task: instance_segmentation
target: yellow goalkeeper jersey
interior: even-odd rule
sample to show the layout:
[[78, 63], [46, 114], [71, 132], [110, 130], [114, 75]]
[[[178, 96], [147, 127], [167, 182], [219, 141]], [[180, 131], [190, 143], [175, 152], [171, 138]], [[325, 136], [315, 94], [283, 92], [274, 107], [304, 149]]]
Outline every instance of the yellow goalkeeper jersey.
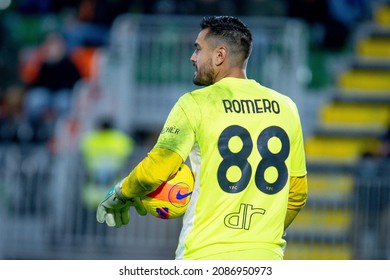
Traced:
[[297, 107], [290, 98], [249, 79], [225, 78], [215, 84], [184, 94], [172, 108], [157, 142], [156, 147], [166, 148], [176, 152], [185, 160], [189, 157], [192, 169], [196, 175], [195, 186], [189, 207], [183, 219], [183, 224], [175, 259], [282, 259], [285, 242], [282, 236], [284, 231], [284, 219], [286, 214], [289, 191], [289, 176], [306, 176], [306, 166], [301, 125]]

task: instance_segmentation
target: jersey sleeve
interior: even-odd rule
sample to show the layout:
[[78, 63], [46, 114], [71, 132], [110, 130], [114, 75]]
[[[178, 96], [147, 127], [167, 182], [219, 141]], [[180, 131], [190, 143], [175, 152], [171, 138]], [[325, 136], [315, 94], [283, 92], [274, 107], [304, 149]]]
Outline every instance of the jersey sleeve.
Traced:
[[156, 147], [168, 149], [177, 153], [182, 157], [183, 161], [185, 161], [191, 151], [196, 139], [195, 130], [199, 116], [199, 108], [189, 92], [181, 97], [173, 107], [168, 116], [155, 146]]
[[307, 172], [306, 167], [306, 161], [304, 147], [304, 142], [302, 129], [299, 115], [298, 110], [295, 104], [294, 103], [294, 107], [296, 116], [296, 121], [295, 136], [292, 142], [291, 151], [292, 156], [291, 163], [291, 172], [290, 176], [294, 176], [298, 177], [306, 175]]
[[122, 192], [124, 196], [129, 198], [133, 197], [142, 196], [154, 190], [164, 182], [170, 179], [177, 172], [183, 161], [181, 157], [176, 153], [169, 150], [158, 148], [154, 148], [148, 154], [129, 174], [122, 182]]

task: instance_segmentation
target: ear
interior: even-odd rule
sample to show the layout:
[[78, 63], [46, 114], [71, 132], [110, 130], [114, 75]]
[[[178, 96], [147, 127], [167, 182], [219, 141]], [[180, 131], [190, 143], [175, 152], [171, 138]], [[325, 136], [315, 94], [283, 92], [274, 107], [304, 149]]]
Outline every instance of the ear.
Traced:
[[223, 46], [219, 46], [221, 47], [216, 48], [215, 53], [215, 62], [216, 66], [221, 66], [219, 65], [223, 64], [227, 57], [227, 49]]

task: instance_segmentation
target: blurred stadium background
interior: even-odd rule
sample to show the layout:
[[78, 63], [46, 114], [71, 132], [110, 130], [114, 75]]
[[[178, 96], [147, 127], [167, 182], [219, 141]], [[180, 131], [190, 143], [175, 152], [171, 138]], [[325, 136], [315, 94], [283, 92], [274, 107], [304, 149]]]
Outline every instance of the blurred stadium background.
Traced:
[[[68, 1], [70, 8], [50, 9], [45, 3], [62, 1], [0, 1], [2, 32], [1, 66], [5, 69], [2, 76], [15, 72], [1, 88], [0, 159], [0, 259], [173, 259], [181, 220], [163, 221], [150, 216], [140, 217], [132, 213], [130, 225], [119, 229], [110, 229], [96, 222], [94, 212], [84, 206], [82, 196], [87, 177], [80, 149], [81, 136], [94, 129], [96, 122], [104, 115], [113, 119], [117, 128], [134, 138], [136, 145], [127, 165], [120, 172], [123, 177], [151, 148], [172, 105], [181, 94], [194, 88], [192, 84], [193, 67], [190, 60], [202, 12], [189, 5], [185, 9], [174, 1], [110, 1], [127, 3], [126, 9], [116, 14], [108, 25], [107, 42], [80, 44], [71, 53], [83, 76], [73, 89], [73, 102], [70, 116], [57, 120], [51, 132], [44, 137], [33, 136], [23, 119], [23, 108], [17, 116], [9, 114], [9, 88], [23, 90], [24, 75], [30, 75], [29, 57], [39, 46], [47, 32], [63, 28], [71, 12], [83, 1]], [[287, 233], [286, 259], [337, 259], [390, 259], [390, 175], [389, 152], [390, 104], [390, 1], [354, 1], [366, 5], [361, 14], [354, 19], [343, 34], [329, 32], [327, 20], [307, 17], [318, 15], [319, 10], [292, 11], [291, 5], [332, 2], [328, 1], [246, 1], [230, 2], [231, 14], [239, 14], [254, 32], [254, 49], [248, 68], [248, 76], [293, 98], [300, 109], [306, 144], [310, 196], [307, 205]], [[223, 1], [198, 1], [214, 3], [214, 14], [227, 12], [216, 4]], [[3, 47], [8, 39], [12, 41], [16, 56]], [[347, 19], [355, 11], [353, 6], [341, 12]]]

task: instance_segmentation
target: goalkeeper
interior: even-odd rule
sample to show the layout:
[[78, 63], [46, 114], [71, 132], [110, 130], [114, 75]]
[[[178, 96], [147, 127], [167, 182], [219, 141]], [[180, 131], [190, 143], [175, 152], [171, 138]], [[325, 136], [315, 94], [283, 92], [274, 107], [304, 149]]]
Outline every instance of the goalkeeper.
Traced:
[[141, 215], [147, 214], [139, 198], [154, 190], [176, 173], [183, 162], [189, 157], [192, 169], [196, 176], [194, 190], [183, 223], [175, 259], [282, 259], [286, 242], [283, 237], [285, 231], [306, 203], [307, 193], [306, 167], [301, 123], [296, 105], [290, 98], [247, 78], [246, 67], [252, 48], [252, 34], [245, 24], [237, 18], [229, 16], [203, 17], [191, 59], [195, 69], [193, 83], [203, 87], [183, 95], [172, 108], [156, 144], [144, 159], [119, 183], [107, 195], [97, 208], [97, 220], [110, 226], [122, 226], [129, 222], [129, 207], [134, 206]]

